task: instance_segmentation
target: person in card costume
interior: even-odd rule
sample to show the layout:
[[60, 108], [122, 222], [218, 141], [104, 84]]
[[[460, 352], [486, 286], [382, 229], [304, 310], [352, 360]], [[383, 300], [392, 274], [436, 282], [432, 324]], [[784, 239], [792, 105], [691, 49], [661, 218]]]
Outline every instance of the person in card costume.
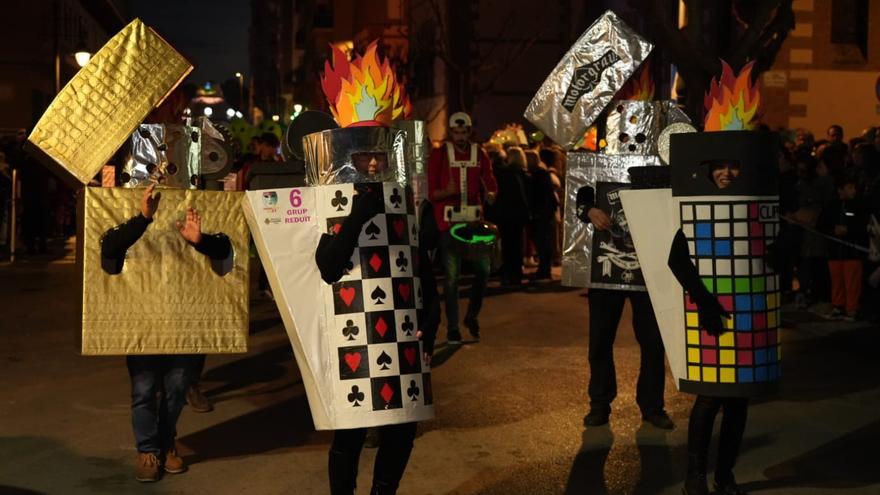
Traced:
[[717, 412], [723, 411], [714, 484], [718, 494], [739, 495], [746, 493], [736, 483], [733, 470], [745, 429], [749, 397], [776, 391], [780, 372], [778, 275], [764, 260], [778, 232], [778, 192], [776, 178], [777, 138], [769, 132], [755, 132], [760, 96], [751, 79], [751, 63], [737, 75], [724, 63], [721, 81], [713, 80], [705, 100], [707, 111], [703, 133], [683, 133], [670, 135], [671, 188], [625, 191], [621, 194], [674, 377], [680, 391], [698, 394], [690, 416], [688, 435], [688, 470], [683, 492], [687, 495], [709, 494], [706, 474], [709, 446]]
[[371, 494], [395, 494], [412, 450], [418, 421], [434, 418], [429, 366], [433, 335], [420, 334], [422, 300], [431, 287], [422, 287], [422, 272], [431, 266], [422, 262], [413, 199], [405, 171], [405, 132], [389, 127], [393, 119], [405, 117], [411, 107], [388, 61], [381, 59], [375, 42], [352, 61], [334, 46], [321, 82], [338, 128], [309, 133], [301, 139], [309, 187], [248, 192], [245, 211], [302, 374], [316, 430], [336, 430], [329, 454], [329, 482], [332, 495], [351, 495], [355, 492], [359, 459], [368, 427], [379, 427], [379, 447], [374, 467]]

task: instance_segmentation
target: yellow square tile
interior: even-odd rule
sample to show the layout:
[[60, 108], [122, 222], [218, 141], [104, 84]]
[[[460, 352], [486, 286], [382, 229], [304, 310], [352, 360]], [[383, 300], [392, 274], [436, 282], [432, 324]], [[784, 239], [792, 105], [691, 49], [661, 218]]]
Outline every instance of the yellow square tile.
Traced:
[[722, 334], [719, 338], [719, 343], [720, 347], [735, 347], [735, 338], [733, 332], [727, 332]]
[[735, 383], [735, 368], [721, 368], [721, 383]]
[[735, 364], [735, 350], [720, 350], [720, 363], [723, 365], [731, 365]]
[[732, 316], [731, 318], [727, 318], [723, 319], [725, 329], [729, 330], [733, 330], [734, 328], [734, 319]]
[[699, 323], [698, 314], [695, 312], [687, 312], [686, 317], [686, 323], [688, 328], [699, 328]]
[[768, 313], [768, 315], [767, 324], [768, 328], [772, 329], [777, 327], [777, 312], [774, 310]]
[[700, 352], [699, 348], [689, 347], [688, 350], [688, 363], [700, 363]]
[[698, 366], [688, 366], [688, 379], [691, 380], [700, 381], [700, 367]]
[[[780, 361], [782, 360], [782, 347], [781, 345], [777, 345], [777, 360]], [[780, 335], [778, 337], [781, 341], [781, 335]]]
[[777, 293], [767, 294], [767, 305], [768, 309], [776, 309], [777, 307]]
[[703, 380], [701, 381], [712, 383], [717, 383], [717, 367], [702, 367]]
[[699, 345], [700, 339], [699, 331], [697, 330], [687, 330], [687, 343], [693, 345]]

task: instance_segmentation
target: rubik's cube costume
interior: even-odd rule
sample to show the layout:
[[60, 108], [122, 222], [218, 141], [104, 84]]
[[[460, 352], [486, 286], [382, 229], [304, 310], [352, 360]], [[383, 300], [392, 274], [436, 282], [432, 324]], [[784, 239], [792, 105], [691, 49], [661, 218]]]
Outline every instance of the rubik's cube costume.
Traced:
[[[748, 397], [775, 391], [780, 374], [780, 300], [778, 277], [764, 259], [778, 231], [778, 193], [776, 185], [776, 141], [774, 135], [748, 130], [754, 127], [760, 98], [751, 81], [751, 64], [736, 77], [726, 64], [721, 79], [706, 96], [707, 110], [704, 132], [674, 134], [670, 138], [671, 187], [626, 191], [621, 194], [657, 317], [673, 376], [679, 390], [699, 394], [690, 421], [688, 487], [705, 483], [706, 458], [715, 415], [722, 406], [725, 410], [715, 480], [720, 486], [734, 485], [732, 469], [744, 430]], [[729, 185], [716, 180], [714, 171], [733, 170]]]
[[[127, 355], [132, 382], [132, 410], [139, 453], [161, 457], [174, 448], [174, 425], [184, 403], [190, 365], [197, 369], [198, 354], [246, 352], [248, 332], [247, 259], [248, 230], [240, 206], [242, 194], [194, 189], [202, 170], [202, 153], [211, 146], [210, 123], [202, 127], [174, 124], [137, 127], [172, 91], [193, 68], [186, 59], [137, 18], [115, 35], [59, 93], [28, 138], [30, 151], [85, 186], [135, 130], [133, 142], [143, 142], [144, 132], [152, 139], [143, 151], [151, 156], [148, 170], [137, 176], [128, 175], [128, 187], [158, 182], [162, 201], [150, 219], [143, 216], [140, 205], [145, 191], [144, 187], [110, 188], [85, 187], [80, 193], [78, 248], [78, 261], [82, 270], [82, 322], [79, 351], [84, 355]], [[216, 234], [202, 234], [199, 244], [189, 245], [175, 227], [190, 207], [205, 213], [203, 230]], [[163, 398], [157, 412], [156, 395], [165, 382]], [[180, 134], [179, 146], [171, 145], [170, 132]]]
[[302, 140], [310, 187], [248, 192], [245, 211], [302, 373], [316, 429], [338, 429], [330, 455], [331, 493], [352, 493], [357, 472], [357, 463], [366, 427], [381, 426], [382, 445], [375, 472], [374, 486], [393, 494], [405, 466], [415, 433], [415, 422], [434, 417], [429, 365], [423, 357], [423, 344], [417, 336], [422, 295], [419, 273], [418, 233], [412, 194], [407, 182], [404, 132], [387, 127], [395, 117], [403, 117], [410, 107], [387, 61], [380, 60], [375, 43], [350, 64], [344, 53], [333, 47], [333, 64], [327, 63], [322, 83], [336, 121], [344, 127], [306, 135]]

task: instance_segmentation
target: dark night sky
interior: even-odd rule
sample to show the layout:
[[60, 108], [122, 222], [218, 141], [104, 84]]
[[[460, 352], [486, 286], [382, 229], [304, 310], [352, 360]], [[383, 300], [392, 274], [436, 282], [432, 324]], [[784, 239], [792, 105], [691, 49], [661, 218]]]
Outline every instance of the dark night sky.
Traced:
[[250, 0], [129, 0], [132, 15], [139, 18], [155, 29], [191, 61], [195, 68], [188, 81], [199, 84], [209, 80], [221, 83], [239, 71], [247, 74], [249, 69], [248, 44], [248, 31], [250, 23]]

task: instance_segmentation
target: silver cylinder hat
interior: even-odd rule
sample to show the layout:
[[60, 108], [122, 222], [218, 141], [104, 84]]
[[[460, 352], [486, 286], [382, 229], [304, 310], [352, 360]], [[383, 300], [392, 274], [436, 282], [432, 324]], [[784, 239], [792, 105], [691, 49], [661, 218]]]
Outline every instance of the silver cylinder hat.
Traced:
[[[361, 126], [327, 130], [303, 136], [303, 151], [306, 168], [306, 179], [308, 184], [314, 186], [331, 184], [373, 182], [395, 182], [406, 186], [408, 178], [406, 163], [406, 133], [402, 130], [379, 126]], [[364, 170], [359, 170], [355, 163], [355, 156], [360, 153], [385, 153], [387, 160], [387, 168], [371, 175]]]
[[198, 127], [182, 125], [148, 124], [141, 124], [131, 137], [132, 143], [131, 155], [124, 165], [121, 176], [122, 186], [127, 187], [141, 187], [157, 182], [169, 187], [180, 188], [196, 188], [200, 172], [201, 132]]

